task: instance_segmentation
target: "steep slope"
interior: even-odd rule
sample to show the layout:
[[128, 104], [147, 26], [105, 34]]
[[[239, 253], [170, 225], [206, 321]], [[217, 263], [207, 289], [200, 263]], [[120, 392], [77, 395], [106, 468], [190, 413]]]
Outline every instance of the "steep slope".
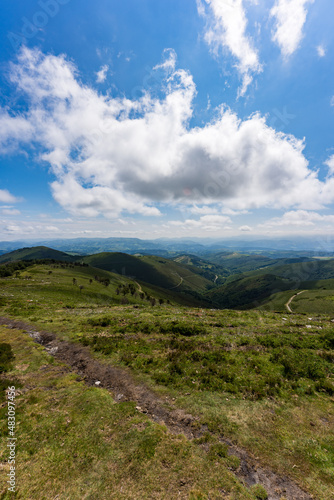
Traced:
[[289, 280], [285, 280], [270, 274], [265, 274], [252, 277], [242, 277], [232, 282], [210, 291], [205, 295], [220, 308], [241, 309], [248, 309], [256, 307], [263, 301], [271, 296], [272, 294], [292, 289], [294, 284]]
[[141, 256], [137, 257], [121, 253], [110, 253], [106, 252], [85, 257], [81, 259], [83, 262], [98, 268], [108, 270], [126, 276], [169, 290], [195, 292], [202, 293], [215, 284], [212, 281], [202, 276], [202, 270], [193, 268], [190, 266], [184, 266], [171, 260], [165, 258], [154, 256]]
[[12, 262], [21, 260], [28, 261], [26, 260], [45, 259], [53, 259], [59, 261], [74, 262], [77, 258], [63, 252], [58, 251], [48, 247], [40, 246], [35, 247], [30, 247], [24, 248], [7, 253], [0, 256], [0, 263]]

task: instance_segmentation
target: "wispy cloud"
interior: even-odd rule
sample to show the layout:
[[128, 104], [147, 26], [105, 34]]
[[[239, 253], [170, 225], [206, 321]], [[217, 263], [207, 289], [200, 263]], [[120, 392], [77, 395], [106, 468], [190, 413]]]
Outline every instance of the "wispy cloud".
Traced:
[[326, 53], [326, 50], [324, 46], [323, 45], [319, 45], [315, 48], [317, 49], [318, 56], [321, 58], [325, 57]]
[[262, 67], [260, 63], [257, 51], [253, 46], [252, 38], [247, 34], [247, 20], [245, 10], [243, 4], [243, 0], [206, 0], [207, 8], [201, 0], [197, 0], [198, 13], [206, 18], [207, 22], [205, 37], [206, 41], [216, 56], [220, 54], [221, 50], [228, 50], [236, 60], [238, 70], [242, 77], [242, 85], [239, 90], [238, 95], [243, 97], [253, 79], [253, 75], [262, 71]]
[[[15, 203], [19, 201], [20, 201], [20, 199], [11, 194], [8, 190], [1, 190], [0, 188], [0, 202], [3, 203]], [[1, 132], [0, 134], [0, 142], [1, 140]]]
[[275, 27], [272, 35], [272, 39], [279, 47], [284, 58], [287, 58], [293, 54], [299, 47], [303, 34], [303, 29], [306, 19], [308, 10], [307, 9], [309, 4], [313, 3], [314, 0], [277, 0], [274, 6], [271, 10], [271, 16], [275, 18]]
[[4, 215], [19, 215], [22, 213], [19, 210], [15, 209], [14, 209], [5, 208], [0, 210], [0, 213]]
[[108, 69], [109, 71], [109, 66], [107, 65], [103, 65], [100, 70], [96, 73], [96, 82], [98, 83], [102, 83], [106, 80]]

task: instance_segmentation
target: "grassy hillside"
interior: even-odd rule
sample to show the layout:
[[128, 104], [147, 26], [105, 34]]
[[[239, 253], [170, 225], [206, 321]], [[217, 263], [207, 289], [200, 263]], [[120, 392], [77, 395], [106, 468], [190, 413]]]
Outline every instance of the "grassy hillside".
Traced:
[[227, 269], [230, 274], [241, 273], [263, 269], [262, 272], [266, 273], [271, 272], [271, 267], [279, 265], [289, 265], [294, 263], [307, 262], [312, 260], [307, 257], [277, 258], [271, 258], [267, 256], [250, 253], [250, 254], [238, 252], [228, 252], [224, 251], [223, 252], [219, 252], [207, 256], [207, 260]]
[[189, 254], [182, 254], [173, 258], [174, 261], [180, 264], [187, 266], [192, 266], [196, 273], [200, 268], [202, 271], [202, 275], [208, 279], [216, 284], [223, 284], [226, 278], [231, 274], [229, 270], [208, 260], [205, 260], [197, 256]]
[[[137, 401], [135, 391], [131, 402], [116, 402], [122, 391], [115, 392], [113, 400], [106, 390], [85, 386], [78, 376], [46, 353], [21, 331], [0, 327], [0, 342], [9, 343], [15, 357], [2, 376], [18, 382], [18, 425], [21, 498], [83, 498], [83, 494], [96, 498], [179, 498], [189, 499], [220, 498], [223, 489], [226, 499], [260, 499], [254, 488], [243, 488], [236, 477], [244, 470], [237, 457], [230, 457], [225, 443], [233, 443], [253, 457], [258, 463], [292, 479], [320, 500], [332, 499], [334, 448], [333, 324], [329, 316], [312, 317], [252, 311], [207, 310], [160, 304], [152, 307], [150, 302], [128, 292], [124, 296], [130, 301], [124, 305], [115, 291], [134, 282], [125, 277], [86, 267], [72, 267], [66, 263], [31, 267], [21, 271], [19, 275], [0, 279], [0, 315], [34, 323], [33, 331], [48, 330], [67, 340], [86, 346], [99, 361], [134, 375], [139, 384], [150, 387], [177, 416], [185, 411], [193, 438], [168, 433], [166, 423], [159, 421], [157, 406], [152, 413]], [[2, 407], [1, 426], [5, 425], [6, 408]], [[281, 485], [281, 497], [292, 498]], [[3, 450], [0, 461], [7, 461]], [[206, 428], [201, 437], [195, 433]]]
[[210, 291], [205, 295], [216, 305], [221, 308], [240, 309], [247, 309], [257, 307], [260, 303], [279, 291], [288, 290], [293, 289], [293, 283], [288, 280], [284, 280], [270, 274], [265, 274], [252, 277], [242, 277], [215, 289]]
[[[283, 265], [277, 265], [270, 267], [270, 273], [280, 277], [292, 280], [298, 286], [307, 281], [312, 281], [332, 279], [334, 278], [334, 259], [322, 260], [324, 259], [316, 259], [305, 262], [296, 262]], [[255, 272], [247, 274], [249, 275], [262, 274], [269, 271], [259, 269]]]
[[0, 263], [12, 262], [22, 260], [48, 259], [54, 259], [52, 260], [71, 262], [75, 261], [76, 257], [71, 256], [63, 252], [46, 247], [42, 246], [25, 248], [24, 248], [8, 253], [4, 254], [0, 256]]
[[[155, 422], [137, 409], [135, 402], [122, 402], [117, 404], [106, 389], [87, 386], [81, 378], [69, 371], [68, 367], [48, 354], [24, 332], [0, 326], [0, 344], [9, 342], [15, 358], [11, 368], [3, 377], [6, 387], [16, 385], [16, 431], [19, 441], [17, 448], [17, 494], [7, 494], [8, 454], [6, 447], [1, 450], [2, 473], [0, 477], [0, 493], [2, 499], [19, 498], [33, 500], [57, 499], [61, 500], [104, 499], [126, 500], [174, 498], [187, 499], [218, 498], [223, 489], [233, 500], [254, 500], [252, 493], [238, 482], [229, 468], [232, 462], [226, 457], [211, 457], [198, 445], [189, 441], [183, 436], [170, 434], [163, 423]], [[7, 403], [3, 390], [1, 394], [0, 423], [1, 435], [7, 437]]]
[[165, 258], [154, 256], [133, 256], [121, 253], [101, 253], [82, 258], [82, 261], [95, 267], [119, 273], [124, 276], [130, 276], [138, 280], [155, 285], [168, 290], [174, 290], [178, 292], [185, 291], [195, 291], [201, 293], [213, 285], [214, 278], [210, 280], [200, 275], [203, 274], [202, 269], [194, 269], [190, 266], [184, 266], [171, 260]]

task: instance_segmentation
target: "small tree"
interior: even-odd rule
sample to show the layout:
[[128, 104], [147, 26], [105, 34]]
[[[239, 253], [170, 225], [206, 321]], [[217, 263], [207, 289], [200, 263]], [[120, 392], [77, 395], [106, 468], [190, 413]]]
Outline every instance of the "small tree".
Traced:
[[73, 285], [76, 285], [77, 283], [77, 282], [76, 278], [73, 278], [72, 282], [73, 280]]
[[82, 285], [79, 286], [80, 292], [84, 289], [84, 286]]

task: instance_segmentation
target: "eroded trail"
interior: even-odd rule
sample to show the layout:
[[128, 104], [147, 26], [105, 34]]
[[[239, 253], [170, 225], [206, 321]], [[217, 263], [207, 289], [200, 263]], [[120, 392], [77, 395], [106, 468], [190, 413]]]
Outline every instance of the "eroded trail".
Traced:
[[[190, 440], [201, 436], [207, 430], [205, 426], [199, 426], [197, 418], [179, 409], [172, 408], [171, 402], [162, 399], [144, 385], [136, 382], [128, 371], [124, 369], [105, 364], [95, 359], [86, 347], [58, 339], [54, 333], [38, 330], [33, 326], [23, 322], [0, 317], [0, 324], [13, 329], [25, 330], [35, 341], [44, 346], [47, 352], [68, 365], [79, 374], [88, 385], [97, 385], [110, 391], [117, 402], [130, 401], [136, 402], [138, 411], [145, 413], [154, 421], [165, 424], [169, 431], [177, 434], [182, 433]], [[263, 466], [247, 451], [242, 449], [225, 437], [221, 435], [220, 440], [227, 444], [231, 455], [239, 456], [240, 466], [234, 473], [242, 482], [248, 486], [258, 483], [262, 484], [267, 490], [269, 500], [280, 500], [283, 496], [289, 500], [310, 500], [314, 498], [304, 491], [293, 481], [287, 477], [279, 475]]]

